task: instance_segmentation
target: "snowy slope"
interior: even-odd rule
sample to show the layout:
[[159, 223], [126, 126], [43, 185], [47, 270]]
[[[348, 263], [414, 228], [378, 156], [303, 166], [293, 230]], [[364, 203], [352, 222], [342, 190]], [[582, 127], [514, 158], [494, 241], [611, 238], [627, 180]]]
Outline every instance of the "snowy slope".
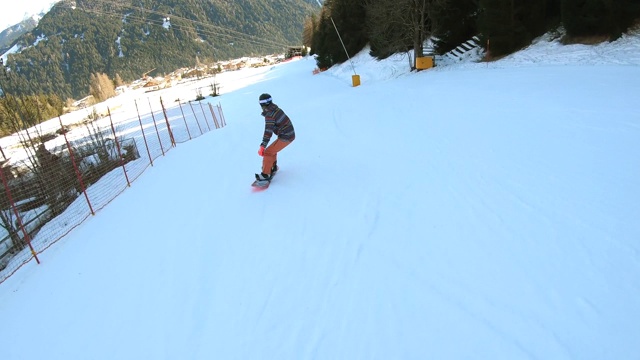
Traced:
[[[181, 145], [161, 159], [121, 196], [61, 242], [41, 255], [42, 265], [31, 263], [0, 286], [0, 342], [4, 359], [211, 359], [637, 359], [640, 354], [640, 283], [639, 226], [636, 220], [640, 214], [640, 142], [638, 34], [592, 48], [562, 46], [544, 39], [528, 49], [496, 63], [444, 64], [426, 72], [407, 73], [407, 59], [371, 60], [365, 52], [352, 60], [363, 85], [352, 88], [350, 63], [313, 76], [314, 60], [305, 59], [262, 70], [247, 86], [228, 78], [229, 91], [220, 98], [229, 126]], [[249, 185], [261, 162], [256, 154], [264, 126], [256, 98], [267, 91], [294, 121], [297, 138], [279, 157], [280, 171], [268, 190], [254, 194]]]

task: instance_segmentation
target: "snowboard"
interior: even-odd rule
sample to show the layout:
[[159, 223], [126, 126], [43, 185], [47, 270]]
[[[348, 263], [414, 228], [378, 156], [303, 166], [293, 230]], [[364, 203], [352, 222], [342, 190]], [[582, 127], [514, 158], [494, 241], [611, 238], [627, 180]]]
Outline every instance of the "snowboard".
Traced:
[[251, 185], [253, 187], [260, 189], [265, 189], [269, 187], [271, 181], [269, 180], [263, 180], [261, 181], [256, 179]]

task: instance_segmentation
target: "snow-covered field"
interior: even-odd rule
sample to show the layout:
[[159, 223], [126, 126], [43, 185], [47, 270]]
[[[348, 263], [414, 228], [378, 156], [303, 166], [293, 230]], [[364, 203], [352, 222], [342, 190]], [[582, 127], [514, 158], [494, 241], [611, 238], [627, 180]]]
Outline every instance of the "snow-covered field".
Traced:
[[[225, 75], [223, 96], [212, 100], [223, 106], [228, 126], [177, 146], [106, 208], [40, 256], [41, 266], [31, 262], [0, 286], [0, 344], [3, 359], [636, 359], [640, 356], [640, 226], [637, 221], [640, 214], [640, 113], [637, 101], [640, 90], [640, 35], [636, 33], [598, 46], [563, 46], [544, 37], [527, 49], [494, 63], [441, 61], [435, 69], [410, 74], [407, 59], [399, 55], [383, 61], [372, 60], [365, 51], [352, 60], [363, 85], [352, 88], [350, 62], [313, 76], [313, 58]], [[249, 185], [262, 160], [256, 155], [264, 126], [257, 99], [267, 91], [293, 120], [297, 139], [278, 156], [281, 169], [268, 190], [254, 193]], [[125, 113], [133, 98], [119, 108]]]

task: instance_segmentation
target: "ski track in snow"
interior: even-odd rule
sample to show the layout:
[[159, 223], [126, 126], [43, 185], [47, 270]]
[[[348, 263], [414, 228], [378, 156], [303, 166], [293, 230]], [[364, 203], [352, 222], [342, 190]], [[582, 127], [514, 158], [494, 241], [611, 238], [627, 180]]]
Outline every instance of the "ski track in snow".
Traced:
[[[638, 254], [638, 157], [639, 125], [634, 95], [640, 92], [637, 82], [627, 81], [640, 76], [637, 35], [612, 44], [562, 47], [543, 38], [527, 49], [495, 63], [453, 62], [419, 73], [408, 73], [406, 56], [374, 61], [364, 52], [352, 59], [363, 85], [351, 88], [352, 67], [349, 62], [314, 76], [312, 58], [264, 69], [221, 74], [225, 92], [220, 99], [229, 126], [177, 146], [104, 210], [44, 254], [45, 266], [30, 265], [0, 288], [0, 308], [21, 310], [2, 313], [9, 358], [62, 358], [131, 359], [135, 358], [404, 359], [631, 359], [637, 354], [640, 258]], [[268, 91], [293, 121], [297, 139], [277, 157], [281, 169], [268, 190], [252, 193], [249, 185], [262, 160], [256, 154], [264, 126], [256, 98]], [[178, 88], [167, 91], [167, 98], [184, 98]], [[167, 112], [179, 114], [174, 105]]]

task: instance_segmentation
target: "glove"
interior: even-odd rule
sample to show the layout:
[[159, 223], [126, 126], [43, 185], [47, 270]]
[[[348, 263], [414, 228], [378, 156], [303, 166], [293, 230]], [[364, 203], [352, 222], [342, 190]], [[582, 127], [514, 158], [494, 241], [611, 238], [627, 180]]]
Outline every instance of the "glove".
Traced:
[[259, 150], [258, 151], [258, 155], [260, 156], [264, 156], [265, 147], [264, 146], [260, 146]]

